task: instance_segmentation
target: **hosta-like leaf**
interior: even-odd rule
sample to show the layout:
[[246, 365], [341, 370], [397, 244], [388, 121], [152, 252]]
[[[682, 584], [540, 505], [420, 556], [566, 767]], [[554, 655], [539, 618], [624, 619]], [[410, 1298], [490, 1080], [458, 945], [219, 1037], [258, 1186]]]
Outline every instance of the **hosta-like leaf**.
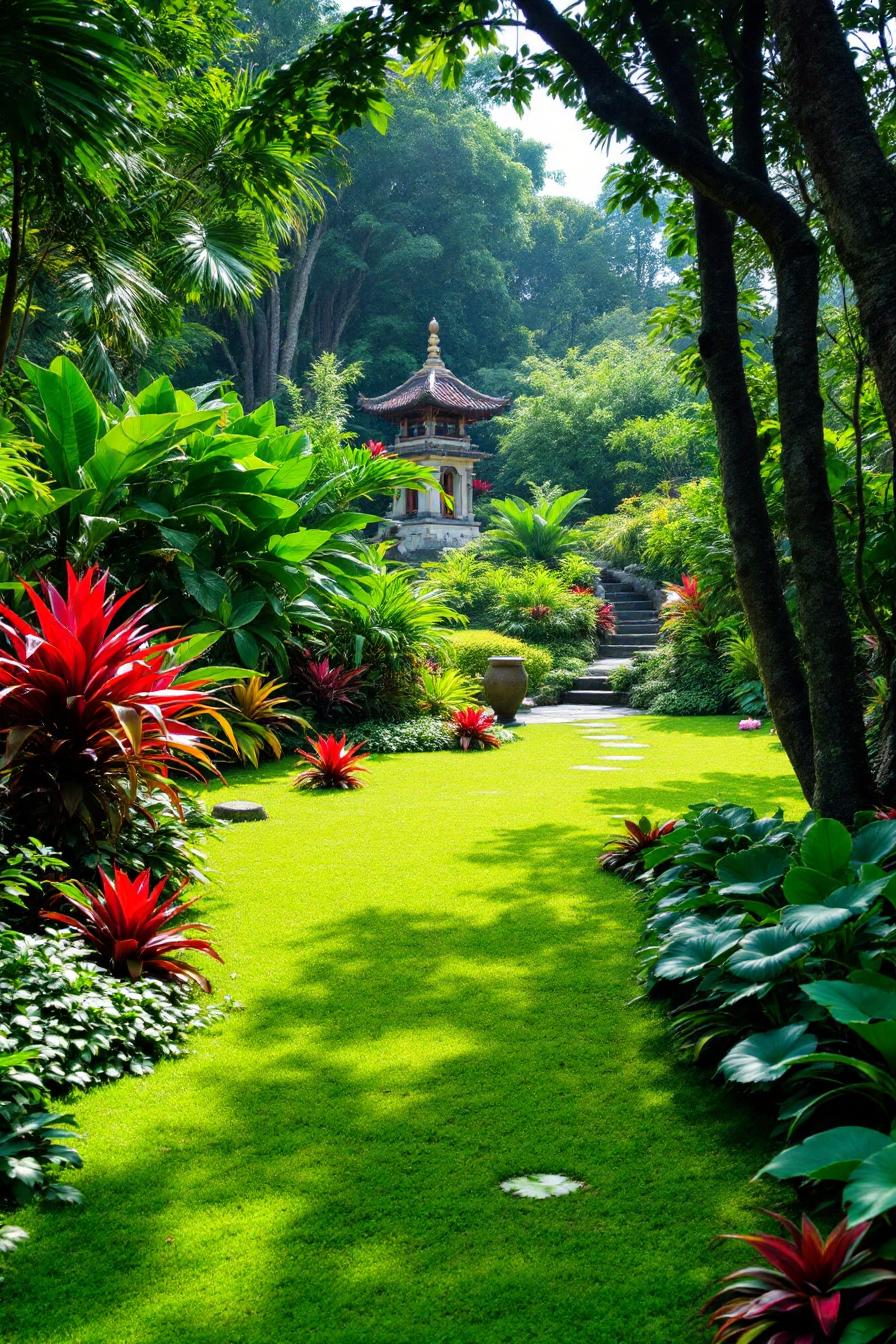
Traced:
[[762, 845], [753, 848], [728, 854], [718, 862], [716, 870], [721, 895], [755, 895], [767, 891], [779, 883], [788, 869], [791, 855], [782, 846]]
[[799, 1144], [784, 1149], [757, 1173], [757, 1177], [767, 1174], [782, 1180], [798, 1178], [845, 1180], [856, 1167], [869, 1156], [892, 1143], [891, 1137], [887, 1133], [861, 1126], [840, 1126], [809, 1137]]
[[812, 824], [804, 836], [800, 851], [802, 862], [809, 867], [832, 876], [842, 871], [848, 862], [853, 849], [853, 840], [847, 828], [837, 820], [830, 818], [820, 818]]
[[828, 981], [818, 981], [802, 986], [802, 992], [814, 1002], [825, 1008], [835, 1021], [842, 1023], [867, 1023], [874, 1020], [896, 1020], [896, 980], [891, 990], [882, 986], [857, 983], [850, 980], [832, 980]]
[[728, 1080], [741, 1083], [757, 1083], [774, 1081], [783, 1076], [793, 1061], [814, 1051], [817, 1045], [817, 1039], [804, 1024], [797, 1023], [766, 1032], [754, 1034], [732, 1048], [720, 1063], [719, 1070]]
[[672, 939], [652, 970], [655, 978], [675, 980], [686, 979], [698, 973], [713, 961], [736, 946], [742, 936], [738, 929], [715, 929], [707, 931], [697, 931]]
[[851, 858], [856, 862], [879, 864], [896, 854], [896, 820], [883, 819], [872, 822], [860, 829], [853, 838]]
[[838, 879], [808, 867], [796, 866], [786, 873], [783, 882], [783, 892], [788, 902], [796, 904], [820, 903], [838, 887]]
[[890, 1143], [868, 1157], [855, 1168], [846, 1184], [843, 1194], [844, 1203], [848, 1208], [848, 1221], [850, 1225], [875, 1218], [896, 1207], [896, 1143]]
[[789, 906], [781, 914], [781, 926], [797, 937], [814, 936], [830, 932], [838, 928], [852, 917], [852, 911], [848, 908], [811, 904]]
[[753, 982], [761, 982], [774, 979], [781, 974], [793, 963], [812, 950], [812, 944], [784, 927], [779, 925], [756, 929], [745, 936], [727, 963], [728, 969], [739, 978]]

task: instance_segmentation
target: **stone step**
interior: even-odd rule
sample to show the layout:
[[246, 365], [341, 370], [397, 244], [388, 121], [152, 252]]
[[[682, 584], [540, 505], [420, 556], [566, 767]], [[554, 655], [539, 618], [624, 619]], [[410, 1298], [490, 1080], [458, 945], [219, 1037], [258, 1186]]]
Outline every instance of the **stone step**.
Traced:
[[659, 626], [658, 622], [639, 618], [621, 618], [617, 617], [617, 629], [624, 630], [629, 633], [659, 633]]
[[608, 690], [570, 690], [564, 697], [564, 702], [575, 704], [610, 705], [625, 706], [626, 702], [626, 697], [620, 693]]
[[571, 689], [582, 690], [598, 690], [611, 689], [608, 675], [604, 674], [592, 675], [585, 673], [577, 678]]
[[619, 633], [614, 635], [606, 636], [602, 642], [602, 647], [617, 650], [624, 646], [645, 647], [655, 647], [659, 638], [655, 635], [638, 635]]

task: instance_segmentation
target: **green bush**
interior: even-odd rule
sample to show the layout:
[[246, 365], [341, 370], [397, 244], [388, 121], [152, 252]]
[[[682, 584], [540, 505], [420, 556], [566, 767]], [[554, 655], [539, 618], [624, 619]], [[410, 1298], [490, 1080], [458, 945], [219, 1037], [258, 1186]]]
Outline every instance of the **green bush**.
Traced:
[[414, 718], [393, 722], [369, 720], [355, 724], [345, 730], [353, 742], [364, 741], [367, 750], [375, 753], [426, 752], [452, 749], [456, 744], [456, 739], [444, 720], [437, 716], [423, 715]]
[[154, 1062], [182, 1054], [181, 1042], [189, 1031], [219, 1016], [218, 1010], [200, 1007], [182, 986], [147, 977], [133, 983], [121, 980], [93, 963], [88, 946], [68, 931], [49, 930], [34, 935], [0, 927], [0, 1001], [5, 1006], [0, 1032], [0, 1053], [37, 1049], [28, 1066], [43, 1091], [59, 1095], [131, 1074], [151, 1073]]
[[562, 667], [554, 668], [546, 675], [534, 697], [536, 704], [543, 705], [559, 704], [563, 697], [571, 688], [576, 680], [584, 671], [588, 664], [585, 660], [579, 659], [567, 661]]
[[[0, 1054], [0, 1204], [24, 1204], [36, 1199], [65, 1203], [80, 1202], [81, 1192], [59, 1182], [57, 1178], [60, 1169], [82, 1166], [80, 1156], [67, 1142], [75, 1137], [73, 1115], [49, 1112], [39, 1078], [31, 1069], [37, 1050], [33, 1048]], [[5, 1226], [0, 1237], [0, 1253], [8, 1251], [21, 1239], [21, 1229]]]
[[448, 634], [445, 658], [454, 666], [470, 676], [484, 676], [490, 656], [521, 656], [524, 660], [529, 679], [530, 692], [537, 691], [547, 673], [552, 669], [554, 659], [547, 650], [526, 643], [519, 639], [490, 630], [470, 629], [453, 633]]
[[575, 552], [570, 552], [563, 556], [558, 566], [558, 572], [565, 585], [580, 585], [593, 587], [596, 576], [596, 566], [593, 560]]
[[653, 713], [674, 716], [690, 716], [728, 713], [731, 708], [730, 696], [725, 683], [724, 669], [717, 660], [696, 656], [667, 644], [646, 655], [637, 656], [630, 667], [618, 669], [609, 676], [612, 689], [628, 694], [631, 707]]

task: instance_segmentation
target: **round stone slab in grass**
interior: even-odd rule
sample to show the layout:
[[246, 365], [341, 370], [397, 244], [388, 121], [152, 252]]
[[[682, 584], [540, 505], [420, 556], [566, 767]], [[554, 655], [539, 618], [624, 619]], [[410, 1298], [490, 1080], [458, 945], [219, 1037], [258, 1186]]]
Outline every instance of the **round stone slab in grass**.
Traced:
[[260, 804], [247, 801], [233, 800], [214, 804], [212, 812], [213, 817], [235, 823], [266, 820], [268, 815], [264, 807]]
[[540, 1199], [567, 1195], [583, 1188], [585, 1183], [561, 1174], [540, 1173], [510, 1178], [500, 1183], [502, 1191], [518, 1197]]

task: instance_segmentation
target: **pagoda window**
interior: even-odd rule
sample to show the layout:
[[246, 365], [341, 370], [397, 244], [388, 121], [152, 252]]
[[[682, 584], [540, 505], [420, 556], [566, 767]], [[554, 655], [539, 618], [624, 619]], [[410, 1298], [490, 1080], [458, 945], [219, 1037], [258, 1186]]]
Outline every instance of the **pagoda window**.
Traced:
[[411, 517], [417, 515], [419, 507], [419, 497], [417, 489], [406, 489], [405, 494], [405, 512], [406, 516]]
[[454, 516], [455, 510], [455, 474], [452, 469], [448, 468], [441, 472], [441, 486], [443, 493], [441, 504], [441, 512], [443, 516], [450, 517]]
[[458, 421], [446, 419], [437, 421], [435, 427], [437, 437], [458, 437]]

